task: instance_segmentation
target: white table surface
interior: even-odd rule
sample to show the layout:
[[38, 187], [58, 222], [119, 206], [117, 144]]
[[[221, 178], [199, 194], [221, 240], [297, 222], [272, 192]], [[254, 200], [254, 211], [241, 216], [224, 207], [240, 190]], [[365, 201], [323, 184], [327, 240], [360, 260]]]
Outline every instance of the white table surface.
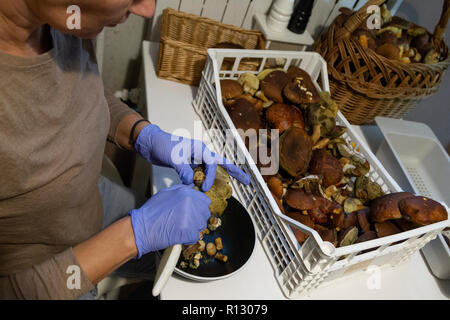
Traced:
[[[382, 269], [380, 275], [380, 287], [372, 290], [367, 284], [371, 274], [362, 272], [349, 279], [338, 280], [329, 285], [317, 289], [301, 299], [450, 299], [450, 281], [442, 281], [434, 277], [429, 270], [421, 253], [415, 253], [409, 261], [395, 268]], [[175, 274], [169, 279], [159, 298], [169, 300], [181, 300], [185, 299], [200, 300], [273, 300], [286, 299], [276, 281], [272, 267], [259, 241], [257, 241], [253, 255], [243, 269], [233, 276], [223, 280], [210, 282], [195, 282]], [[159, 43], [143, 41], [143, 54], [147, 108], [145, 112], [149, 120], [160, 126], [163, 130], [185, 136], [191, 135], [193, 138], [196, 130], [201, 123], [192, 106], [192, 101], [198, 88], [158, 78], [156, 72]], [[153, 192], [180, 182], [174, 170], [153, 166]], [[373, 150], [377, 150], [382, 135], [375, 126], [366, 126], [362, 127], [354, 126], [357, 131]]]

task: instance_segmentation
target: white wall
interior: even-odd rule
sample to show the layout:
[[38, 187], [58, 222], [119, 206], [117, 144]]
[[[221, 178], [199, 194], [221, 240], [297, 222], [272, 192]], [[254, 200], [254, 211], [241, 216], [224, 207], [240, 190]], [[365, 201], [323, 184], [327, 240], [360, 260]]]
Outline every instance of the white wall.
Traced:
[[[426, 99], [422, 100], [418, 106], [407, 114], [403, 119], [408, 120], [422, 122], [430, 126], [445, 148], [450, 151], [450, 70], [447, 70], [442, 81], [439, 91], [434, 95]], [[398, 10], [397, 15], [416, 23], [426, 28], [432, 33], [440, 17], [443, 0], [405, 0]], [[450, 45], [450, 31], [448, 27], [445, 37], [446, 44]]]
[[131, 14], [126, 22], [113, 28], [105, 28], [104, 35], [104, 50], [102, 74], [105, 87], [113, 91], [121, 90], [123, 88], [132, 88], [137, 87], [141, 63], [141, 48], [147, 29], [148, 23], [151, 23], [149, 19], [145, 19]]

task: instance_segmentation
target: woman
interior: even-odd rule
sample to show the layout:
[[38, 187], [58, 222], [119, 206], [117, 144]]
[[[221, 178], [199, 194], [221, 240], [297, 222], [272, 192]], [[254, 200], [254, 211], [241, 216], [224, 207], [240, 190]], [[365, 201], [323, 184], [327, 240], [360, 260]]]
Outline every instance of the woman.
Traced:
[[[153, 15], [155, 5], [154, 0], [80, 0], [76, 2], [63, 0], [1, 0], [0, 8], [0, 178], [0, 298], [7, 299], [68, 299], [77, 298], [89, 292], [101, 280], [126, 262], [177, 243], [188, 244], [198, 241], [198, 233], [206, 227], [210, 201], [203, 193], [192, 189], [193, 172], [190, 165], [192, 160], [206, 164], [206, 179], [202, 186], [204, 192], [212, 186], [217, 164], [223, 166], [229, 174], [243, 183], [248, 183], [249, 179], [240, 169], [208, 150], [204, 144], [170, 135], [149, 122], [104, 91], [90, 38], [95, 37], [106, 26], [112, 26], [125, 21], [130, 12], [147, 18]], [[113, 220], [107, 211], [103, 217], [102, 199], [117, 212], [121, 206], [112, 202], [121, 199], [98, 189], [102, 159], [107, 138], [123, 149], [134, 150], [151, 163], [174, 168], [178, 173], [183, 184], [162, 190], [137, 209], [121, 213], [122, 217], [106, 227], [105, 220]], [[68, 8], [75, 4], [80, 10], [81, 28], [70, 29]], [[174, 156], [181, 145], [185, 151], [180, 159]], [[78, 271], [79, 279], [72, 282]]]

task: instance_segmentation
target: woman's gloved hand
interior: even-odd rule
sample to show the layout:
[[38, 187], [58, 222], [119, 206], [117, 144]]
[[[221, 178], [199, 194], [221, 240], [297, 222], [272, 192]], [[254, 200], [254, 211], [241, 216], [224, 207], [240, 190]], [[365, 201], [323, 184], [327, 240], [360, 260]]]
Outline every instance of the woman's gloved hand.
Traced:
[[143, 128], [139, 134], [134, 146], [136, 151], [140, 155], [152, 164], [166, 167], [170, 167], [176, 170], [182, 182], [187, 185], [193, 183], [193, 172], [191, 164], [196, 165], [205, 164], [205, 173], [206, 177], [202, 185], [202, 191], [206, 192], [212, 187], [216, 173], [217, 165], [221, 165], [228, 173], [231, 176], [235, 178], [242, 183], [247, 185], [250, 181], [249, 177], [239, 168], [224, 158], [216, 154], [208, 149], [203, 142], [169, 134], [161, 130], [158, 126], [152, 124]]
[[211, 202], [209, 198], [201, 192], [193, 189], [193, 185], [189, 186], [180, 184], [169, 188], [161, 190], [149, 199], [141, 208], [132, 210], [128, 213], [131, 217], [131, 222], [135, 237], [135, 241], [138, 251], [137, 259], [149, 252], [160, 250], [176, 244], [193, 244], [199, 240], [199, 233], [207, 227], [207, 221], [210, 216], [209, 206]]

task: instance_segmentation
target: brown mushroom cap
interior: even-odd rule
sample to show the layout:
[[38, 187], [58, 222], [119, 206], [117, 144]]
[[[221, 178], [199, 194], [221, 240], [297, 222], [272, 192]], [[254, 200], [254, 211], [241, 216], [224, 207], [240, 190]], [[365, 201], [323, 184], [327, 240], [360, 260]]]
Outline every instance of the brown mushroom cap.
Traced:
[[283, 92], [288, 100], [295, 104], [299, 104], [320, 103], [320, 96], [309, 74], [305, 71], [295, 66], [292, 66], [288, 69], [287, 74], [289, 78], [289, 83], [284, 87]]
[[401, 218], [403, 219], [398, 219], [394, 220], [394, 222], [398, 228], [399, 227], [402, 231], [408, 231], [421, 226], [408, 220]]
[[284, 196], [284, 200], [287, 205], [294, 209], [299, 210], [310, 210], [314, 208], [318, 208], [320, 204], [316, 197], [311, 194], [307, 194], [301, 189], [295, 189], [289, 188]]
[[301, 212], [293, 211], [289, 211], [286, 215], [294, 220], [295, 220], [308, 227], [313, 228], [314, 228], [314, 223], [310, 216], [299, 213]]
[[398, 39], [397, 37], [392, 31], [388, 30], [383, 32], [379, 35], [380, 44], [383, 44], [388, 43], [393, 45], [397, 45]]
[[220, 81], [222, 98], [225, 100], [232, 99], [242, 94], [243, 92], [243, 88], [239, 83], [237, 80], [225, 79]]
[[289, 81], [287, 74], [283, 71], [279, 70], [275, 70], [268, 75], [262, 80], [261, 85], [261, 89], [263, 93], [267, 98], [276, 102], [282, 103], [283, 99], [282, 92], [285, 86]]
[[374, 224], [377, 235], [379, 238], [389, 236], [401, 232], [401, 230], [396, 227], [396, 225], [389, 221], [386, 221], [382, 222], [378, 222]]
[[418, 35], [414, 37], [413, 38], [411, 41], [411, 46], [416, 48], [418, 49], [422, 47], [428, 43], [430, 38], [428, 33], [427, 32]]
[[399, 202], [399, 209], [402, 214], [403, 218], [419, 225], [426, 225], [434, 223], [445, 220], [449, 217], [446, 210], [439, 202], [433, 200], [426, 197], [418, 196], [413, 197], [404, 199]]
[[341, 165], [339, 161], [333, 156], [324, 149], [314, 150], [310, 163], [309, 170], [312, 174], [317, 174], [322, 176], [323, 180], [322, 184], [325, 188], [331, 185], [336, 185], [342, 180], [343, 176], [343, 170]]
[[393, 16], [390, 22], [386, 23], [383, 27], [390, 27], [390, 26], [399, 28], [405, 30], [407, 30], [413, 27], [414, 25], [412, 22], [408, 21], [405, 19], [398, 16]]
[[310, 210], [308, 210], [308, 213], [315, 223], [322, 224], [326, 224], [328, 221], [328, 217], [326, 213], [319, 208], [314, 208]]
[[356, 211], [349, 213], [345, 215], [344, 222], [344, 223], [343, 227], [346, 228], [353, 226], [356, 226], [358, 223], [357, 215], [357, 211]]
[[[294, 211], [289, 211], [286, 215], [291, 218], [311, 228], [315, 227], [314, 226], [314, 223], [311, 218], [307, 215], [304, 215], [298, 212]], [[308, 234], [293, 226], [291, 226], [291, 228], [298, 242], [301, 244], [305, 241], [308, 236]]]
[[281, 199], [276, 198], [278, 197], [276, 196], [271, 192], [273, 197], [274, 197], [274, 199], [277, 204], [277, 205], [282, 213], [285, 214], [285, 211], [283, 206], [280, 200]]
[[252, 103], [245, 99], [238, 99], [229, 107], [228, 112], [231, 119], [237, 128], [245, 131], [249, 129], [253, 129], [258, 130], [263, 127], [261, 118], [258, 112]]
[[330, 226], [336, 228], [340, 228], [340, 229], [344, 228], [345, 224], [345, 213], [343, 212], [339, 212], [341, 213], [331, 213], [329, 214], [329, 218]]
[[297, 107], [291, 105], [279, 103], [274, 103], [266, 112], [266, 119], [270, 126], [275, 129], [278, 129], [280, 134], [291, 127], [294, 124], [299, 127], [304, 128], [305, 124], [302, 113]]
[[398, 193], [393, 193], [382, 196], [377, 198], [372, 201], [370, 209], [370, 217], [372, 221], [377, 222], [382, 222], [391, 219], [399, 219], [403, 217], [399, 209], [398, 205], [401, 199], [409, 198], [415, 196], [411, 193], [407, 192], [400, 192]]
[[313, 143], [311, 137], [301, 128], [294, 126], [292, 126], [281, 135], [279, 142], [279, 154], [280, 166], [289, 174], [294, 177], [298, 177], [307, 170], [311, 158]]
[[368, 209], [364, 209], [356, 211], [358, 222], [359, 225], [361, 229], [363, 229], [366, 233], [370, 231], [371, 226], [368, 219], [369, 209], [367, 208]]
[[377, 46], [379, 42], [373, 32], [369, 32], [372, 30], [368, 30], [360, 29], [355, 32], [355, 35], [359, 41], [363, 46], [375, 51]]
[[248, 100], [240, 98], [234, 101], [227, 109], [229, 115], [236, 128], [238, 129], [239, 133], [244, 141], [247, 148], [250, 148], [258, 144], [259, 130], [263, 128], [263, 122], [259, 112]]
[[400, 57], [400, 51], [398, 47], [390, 43], [384, 43], [384, 44], [377, 47], [376, 52], [377, 53], [389, 59], [394, 60], [398, 60]]
[[281, 179], [275, 176], [271, 177], [270, 177], [267, 183], [267, 185], [269, 189], [274, 195], [276, 198], [281, 199], [283, 194], [283, 185]]
[[369, 232], [364, 232], [363, 234], [359, 236], [355, 243], [359, 243], [372, 240], [377, 238], [377, 235], [375, 231], [367, 231]]
[[338, 243], [338, 238], [336, 229], [332, 229], [322, 228], [318, 230], [317, 230], [323, 241], [327, 241], [332, 243], [336, 248]]

